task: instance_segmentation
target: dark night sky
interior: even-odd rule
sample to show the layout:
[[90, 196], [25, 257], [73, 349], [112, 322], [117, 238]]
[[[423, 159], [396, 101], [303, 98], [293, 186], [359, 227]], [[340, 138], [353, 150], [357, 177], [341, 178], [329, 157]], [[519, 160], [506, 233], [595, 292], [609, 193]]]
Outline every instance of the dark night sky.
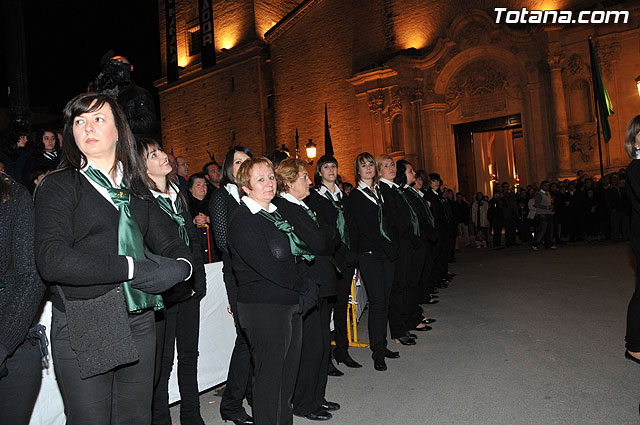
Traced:
[[[160, 76], [160, 47], [158, 29], [157, 0], [115, 0], [91, 2], [65, 1], [23, 0], [23, 4], [30, 103], [32, 107], [46, 107], [53, 113], [60, 113], [66, 102], [79, 93], [86, 91], [87, 83], [95, 78], [99, 70], [100, 60], [107, 50], [113, 49], [116, 55], [126, 56], [134, 66], [133, 77], [137, 84], [155, 93], [152, 82]], [[0, 98], [0, 106], [8, 106], [7, 92], [5, 87]], [[7, 78], [0, 72], [0, 80]], [[0, 46], [4, 46], [4, 42], [0, 39]], [[3, 61], [6, 54], [2, 51]]]

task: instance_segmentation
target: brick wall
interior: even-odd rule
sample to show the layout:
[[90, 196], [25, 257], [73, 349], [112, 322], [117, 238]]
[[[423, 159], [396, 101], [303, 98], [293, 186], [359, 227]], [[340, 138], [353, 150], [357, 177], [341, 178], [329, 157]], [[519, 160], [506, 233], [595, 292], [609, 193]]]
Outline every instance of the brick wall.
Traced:
[[350, 4], [341, 0], [325, 0], [318, 4], [287, 31], [273, 41], [271, 49], [274, 83], [276, 136], [278, 144], [285, 143], [293, 153], [295, 145], [295, 128], [299, 131], [302, 157], [306, 157], [304, 146], [311, 137], [318, 145], [318, 157], [324, 153], [324, 103], [328, 105], [331, 133], [335, 154], [340, 164], [340, 175], [353, 183], [352, 161], [360, 150], [359, 123], [356, 114], [356, 101], [353, 88], [347, 80], [352, 76], [352, 44], [353, 34]]

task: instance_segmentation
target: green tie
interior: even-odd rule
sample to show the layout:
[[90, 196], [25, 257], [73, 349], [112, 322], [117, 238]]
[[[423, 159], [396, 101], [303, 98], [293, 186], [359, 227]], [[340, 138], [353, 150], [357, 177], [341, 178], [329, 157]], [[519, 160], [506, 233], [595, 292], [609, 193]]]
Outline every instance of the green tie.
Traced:
[[[130, 212], [129, 206], [130, 196], [129, 191], [125, 188], [114, 188], [106, 176], [101, 172], [89, 166], [85, 173], [92, 180], [99, 185], [107, 190], [111, 199], [119, 210], [118, 235], [118, 254], [128, 256], [134, 259], [144, 259], [144, 240], [137, 223]], [[160, 309], [164, 307], [163, 301], [161, 295], [155, 295], [147, 294], [130, 286], [129, 282], [122, 282], [123, 291], [129, 313], [135, 313], [140, 312], [149, 308]]]
[[318, 226], [319, 228], [319, 225], [315, 212], [308, 208], [302, 207], [306, 212], [309, 217], [313, 220], [317, 227]]
[[391, 243], [391, 239], [388, 234], [385, 228], [385, 223], [383, 211], [383, 207], [377, 187], [376, 186], [377, 197], [369, 187], [363, 187], [363, 191], [373, 198], [374, 198], [376, 203], [378, 207], [378, 212], [379, 230], [381, 235], [387, 242]]
[[405, 194], [400, 187], [394, 186], [394, 188], [401, 198], [402, 198], [409, 208], [411, 217], [410, 218], [413, 230], [414, 235], [420, 237], [419, 223], [417, 215], [410, 203], [406, 198]]
[[190, 243], [186, 228], [185, 221], [182, 215], [183, 211], [183, 207], [182, 202], [180, 197], [178, 196], [175, 203], [176, 213], [171, 206], [171, 200], [163, 196], [159, 196], [156, 198], [160, 206], [179, 226], [178, 231], [179, 237], [185, 242], [187, 246], [190, 246]]
[[426, 199], [417, 192], [416, 190], [409, 186], [408, 189], [415, 196], [420, 200], [427, 214], [430, 225], [433, 228], [435, 228], [435, 220]]
[[274, 224], [278, 230], [283, 231], [287, 236], [289, 240], [291, 253], [295, 258], [296, 263], [299, 263], [304, 260], [310, 261], [314, 260], [315, 256], [310, 251], [305, 242], [294, 233], [294, 228], [285, 220], [281, 216], [277, 210], [272, 213], [269, 213], [262, 208], [258, 213]]
[[350, 248], [350, 244], [349, 235], [346, 226], [346, 222], [344, 214], [343, 207], [341, 203], [335, 201], [332, 195], [331, 195], [327, 189], [324, 194], [327, 199], [332, 203], [334, 207], [337, 211], [337, 217], [336, 226], [340, 234], [342, 242], [348, 247]]

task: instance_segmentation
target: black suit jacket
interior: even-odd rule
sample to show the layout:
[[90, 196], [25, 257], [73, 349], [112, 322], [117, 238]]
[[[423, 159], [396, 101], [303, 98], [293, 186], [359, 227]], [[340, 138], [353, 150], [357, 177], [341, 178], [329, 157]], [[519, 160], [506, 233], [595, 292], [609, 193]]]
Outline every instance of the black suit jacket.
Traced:
[[[68, 299], [90, 299], [103, 295], [128, 278], [128, 263], [124, 255], [118, 255], [118, 210], [97, 191], [78, 171], [66, 169], [51, 173], [41, 183], [35, 195], [36, 260], [39, 271], [44, 280], [62, 290]], [[130, 203], [130, 210], [140, 229], [147, 247], [156, 254], [173, 258], [184, 258], [194, 264], [190, 250], [175, 232], [166, 232], [172, 225], [172, 220], [153, 202], [132, 197]], [[56, 308], [65, 310], [59, 296], [53, 296], [53, 302]]]

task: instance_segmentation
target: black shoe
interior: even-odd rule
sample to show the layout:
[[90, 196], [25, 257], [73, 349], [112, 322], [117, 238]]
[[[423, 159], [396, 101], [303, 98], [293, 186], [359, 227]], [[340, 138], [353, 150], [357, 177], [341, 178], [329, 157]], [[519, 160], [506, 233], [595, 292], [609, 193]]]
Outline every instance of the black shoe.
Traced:
[[425, 332], [423, 331], [428, 331], [432, 330], [432, 327], [425, 325], [426, 326], [417, 328], [419, 327], [414, 328], [414, 331]]
[[387, 369], [386, 363], [384, 358], [380, 358], [382, 359], [374, 359], [374, 366], [375, 370], [380, 371], [386, 371]]
[[387, 348], [385, 348], [384, 356], [385, 358], [396, 359], [400, 357], [400, 353], [398, 352], [392, 351]]
[[232, 422], [236, 425], [253, 425], [254, 423], [254, 419], [250, 416], [245, 417], [247, 418], [241, 419], [224, 419], [225, 423], [230, 420]]
[[412, 333], [408, 331], [406, 332], [406, 336], [407, 336], [414, 339], [418, 339], [417, 335]]
[[332, 418], [332, 415], [321, 407], [308, 414], [304, 415], [298, 415], [306, 418], [310, 420], [324, 421]]
[[416, 341], [412, 338], [408, 336], [403, 336], [399, 338], [394, 339], [397, 344], [408, 345], [406, 346], [412, 345], [416, 345]]
[[335, 411], [340, 409], [340, 405], [338, 403], [327, 401], [326, 401], [321, 405], [322, 409], [323, 409], [327, 411]]
[[421, 322], [421, 323], [426, 324], [430, 324], [435, 322], [438, 320], [431, 318], [424, 318]]
[[328, 372], [328, 376], [338, 377], [343, 375], [345, 374], [338, 369], [336, 367], [333, 363], [333, 361], [330, 361], [329, 363]]
[[350, 368], [360, 368], [363, 366], [354, 360], [347, 354], [344, 358], [336, 359], [337, 364], [341, 363]]
[[449, 284], [445, 281], [441, 282], [438, 286], [440, 288], [448, 288], [449, 286]]
[[431, 299], [435, 299], [439, 298], [439, 295], [430, 294], [429, 296]]
[[638, 359], [630, 354], [628, 350], [625, 350], [625, 355], [624, 353], [625, 358], [626, 358], [636, 363], [640, 364], [640, 359]]

